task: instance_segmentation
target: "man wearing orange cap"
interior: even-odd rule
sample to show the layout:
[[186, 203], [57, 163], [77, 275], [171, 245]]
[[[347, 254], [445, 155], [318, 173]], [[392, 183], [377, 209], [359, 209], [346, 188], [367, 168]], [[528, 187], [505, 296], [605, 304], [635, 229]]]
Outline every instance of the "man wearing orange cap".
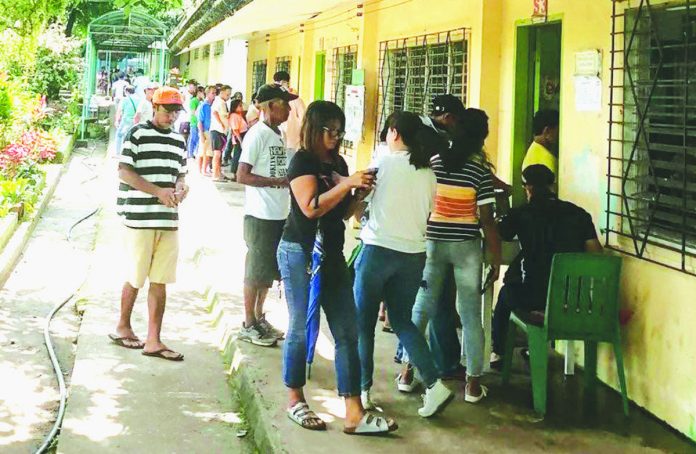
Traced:
[[[162, 87], [155, 91], [152, 100], [154, 113], [152, 119], [137, 125], [130, 130], [125, 141], [119, 165], [119, 177], [118, 214], [124, 219], [124, 247], [128, 260], [125, 264], [126, 280], [122, 289], [120, 318], [115, 333], [108, 336], [118, 345], [133, 349], [143, 349], [143, 355], [178, 361], [183, 360], [183, 355], [167, 347], [160, 339], [160, 335], [166, 300], [166, 285], [175, 282], [178, 251], [178, 204], [184, 200], [189, 190], [185, 183], [186, 165], [186, 149], [183, 137], [171, 129], [183, 105], [182, 96], [176, 88]], [[136, 336], [131, 326], [131, 314], [140, 288], [144, 285], [149, 278], [148, 307], [149, 318], [147, 338], [144, 343]]]

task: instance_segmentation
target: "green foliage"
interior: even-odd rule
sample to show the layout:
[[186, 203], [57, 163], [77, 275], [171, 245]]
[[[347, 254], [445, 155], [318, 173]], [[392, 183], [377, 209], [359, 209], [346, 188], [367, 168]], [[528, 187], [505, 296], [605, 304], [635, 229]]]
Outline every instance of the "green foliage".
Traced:
[[0, 16], [0, 31], [8, 29], [23, 37], [35, 36], [42, 31], [47, 23], [52, 19], [61, 18], [65, 13], [66, 9], [72, 2], [72, 0], [0, 0], [0, 10], [2, 13]]
[[30, 89], [36, 93], [45, 94], [48, 100], [58, 100], [60, 89], [75, 89], [79, 84], [80, 71], [82, 60], [78, 54], [79, 42], [73, 39], [66, 38], [63, 33], [63, 29], [59, 27], [51, 27], [42, 35], [39, 46], [36, 51], [36, 59], [33, 73], [29, 81]]
[[10, 78], [17, 79], [25, 79], [28, 73], [33, 71], [35, 49], [37, 40], [33, 37], [24, 37], [10, 30], [0, 31], [0, 64], [1, 72], [5, 72]]
[[56, 53], [44, 47], [40, 47], [37, 51], [36, 69], [30, 82], [30, 89], [36, 93], [45, 94], [49, 100], [57, 100], [61, 89], [65, 87], [69, 88], [78, 84], [79, 80], [79, 76], [76, 67], [76, 59], [74, 55], [68, 53], [64, 54]]
[[34, 212], [37, 203], [45, 186], [45, 174], [38, 169], [38, 173], [32, 175], [28, 178], [0, 179], [0, 217], [4, 217], [17, 205], [22, 204], [24, 215], [27, 216]]
[[107, 0], [96, 2], [85, 0], [76, 0], [68, 10], [67, 15], [66, 35], [85, 37], [87, 33], [87, 28], [90, 22], [104, 14], [119, 9], [123, 9], [128, 12], [136, 8], [140, 8], [147, 14], [161, 21], [170, 29], [176, 25], [183, 16], [182, 0]]
[[0, 80], [0, 124], [7, 124], [11, 120], [12, 116], [12, 99], [9, 92], [7, 85]]

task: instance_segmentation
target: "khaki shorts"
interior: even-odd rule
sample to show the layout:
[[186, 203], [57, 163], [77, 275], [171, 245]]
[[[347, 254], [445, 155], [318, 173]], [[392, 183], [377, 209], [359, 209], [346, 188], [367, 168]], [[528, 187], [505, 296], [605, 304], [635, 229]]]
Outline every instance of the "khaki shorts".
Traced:
[[149, 229], [137, 229], [124, 227], [124, 248], [126, 256], [125, 270], [127, 282], [134, 288], [142, 288], [149, 277], [150, 283], [167, 284], [176, 282], [176, 274], [179, 244], [177, 231]]
[[201, 138], [201, 145], [204, 152], [204, 156], [211, 157], [215, 156], [214, 155], [212, 148], [212, 144], [210, 132], [208, 131], [209, 132], [204, 132], [202, 137]]

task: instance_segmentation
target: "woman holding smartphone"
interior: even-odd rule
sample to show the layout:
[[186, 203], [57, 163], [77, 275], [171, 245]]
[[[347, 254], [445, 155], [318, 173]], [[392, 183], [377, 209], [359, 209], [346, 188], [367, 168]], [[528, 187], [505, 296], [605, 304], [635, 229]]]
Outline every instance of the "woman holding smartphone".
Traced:
[[308, 266], [311, 262], [311, 251], [317, 234], [321, 234], [324, 253], [320, 301], [335, 342], [335, 364], [339, 396], [344, 398], [346, 409], [344, 432], [350, 434], [381, 434], [396, 430], [397, 426], [393, 420], [368, 414], [360, 402], [360, 365], [358, 351], [357, 319], [351, 281], [343, 253], [345, 229], [344, 220], [352, 215], [357, 205], [370, 192], [375, 176], [363, 170], [348, 176], [348, 165], [338, 153], [345, 126], [345, 115], [336, 104], [325, 101], [314, 101], [307, 109], [301, 130], [302, 149], [291, 160], [288, 171], [291, 195], [291, 208], [277, 253], [278, 261], [289, 311], [289, 326], [283, 348], [283, 380], [288, 389], [289, 401], [287, 411], [289, 418], [304, 428], [311, 430], [326, 430], [326, 424], [309, 408], [303, 390], [305, 384], [306, 330], [310, 277]]

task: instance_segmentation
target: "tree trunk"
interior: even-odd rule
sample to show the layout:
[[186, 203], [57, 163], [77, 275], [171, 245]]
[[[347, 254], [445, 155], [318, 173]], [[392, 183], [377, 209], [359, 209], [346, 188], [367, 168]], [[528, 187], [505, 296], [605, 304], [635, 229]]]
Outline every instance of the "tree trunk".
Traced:
[[77, 7], [70, 10], [70, 11], [66, 25], [65, 30], [65, 36], [67, 37], [71, 37], [72, 35], [72, 30], [74, 26], [75, 22], [77, 18], [78, 11]]

